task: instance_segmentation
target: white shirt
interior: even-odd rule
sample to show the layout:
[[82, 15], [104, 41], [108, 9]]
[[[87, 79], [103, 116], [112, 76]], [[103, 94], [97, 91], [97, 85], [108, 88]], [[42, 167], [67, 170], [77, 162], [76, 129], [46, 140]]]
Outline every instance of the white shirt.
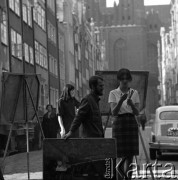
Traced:
[[[130, 89], [127, 94], [128, 94], [128, 97], [123, 103], [118, 114], [133, 113], [132, 109], [127, 103], [127, 101], [131, 94], [132, 94], [131, 99], [134, 104], [140, 103], [139, 94], [138, 96], [138, 91], [130, 88]], [[121, 98], [124, 93], [121, 90], [119, 86], [118, 88], [111, 91], [110, 92], [108, 102], [111, 103], [117, 103], [119, 102]], [[132, 93], [133, 91], [133, 95]]]

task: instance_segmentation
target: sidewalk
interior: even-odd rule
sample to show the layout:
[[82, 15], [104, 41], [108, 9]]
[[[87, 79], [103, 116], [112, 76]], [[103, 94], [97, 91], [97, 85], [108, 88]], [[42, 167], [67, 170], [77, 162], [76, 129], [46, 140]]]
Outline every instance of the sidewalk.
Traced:
[[[6, 158], [4, 166], [4, 179], [7, 180], [26, 180], [27, 178], [27, 160], [26, 153], [22, 153], [20, 154], [14, 155]], [[36, 180], [42, 180], [42, 151], [32, 151], [34, 152], [30, 152], [30, 164], [31, 180], [33, 179]]]

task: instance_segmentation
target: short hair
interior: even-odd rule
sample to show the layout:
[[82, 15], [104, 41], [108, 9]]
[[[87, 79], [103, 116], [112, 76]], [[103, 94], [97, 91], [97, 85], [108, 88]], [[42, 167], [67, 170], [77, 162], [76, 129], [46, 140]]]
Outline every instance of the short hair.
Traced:
[[117, 78], [118, 80], [122, 80], [123, 76], [126, 75], [129, 81], [132, 81], [132, 76], [130, 70], [126, 69], [127, 68], [124, 68], [120, 69], [117, 73]]
[[46, 110], [49, 108], [47, 107], [51, 107], [53, 110], [53, 106], [51, 104], [47, 104], [46, 106]]
[[89, 86], [91, 90], [93, 85], [94, 88], [95, 87], [97, 86], [98, 82], [99, 79], [103, 81], [103, 78], [101, 76], [95, 75], [96, 76], [91, 76], [89, 80]]

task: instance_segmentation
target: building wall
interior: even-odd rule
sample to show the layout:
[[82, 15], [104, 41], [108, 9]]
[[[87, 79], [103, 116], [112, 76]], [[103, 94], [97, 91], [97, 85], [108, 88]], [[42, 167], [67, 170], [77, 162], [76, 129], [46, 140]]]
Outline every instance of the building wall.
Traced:
[[[109, 68], [109, 70], [117, 70], [121, 68], [126, 67], [132, 70], [146, 70], [145, 63], [147, 62], [147, 58], [146, 53], [147, 55], [146, 42], [146, 34], [145, 27], [141, 26], [119, 26], [110, 28], [101, 27], [101, 29], [106, 42], [106, 60], [108, 60]], [[142, 51], [139, 50], [142, 49]]]
[[50, 104], [52, 104], [54, 108], [57, 108], [57, 104], [59, 97], [59, 87], [60, 83], [59, 78], [60, 80], [59, 68], [59, 64], [60, 64], [59, 60], [59, 56], [58, 40], [58, 34], [56, 14], [56, 0], [53, 1], [47, 0], [47, 5], [46, 3], [47, 10], [46, 8], [47, 22], [47, 32], [48, 36], [47, 41], [48, 61], [49, 71], [49, 90]]
[[70, 83], [74, 85], [75, 85], [75, 70], [74, 55], [74, 51], [73, 42], [74, 44], [73, 37], [73, 26], [72, 9], [72, 0], [65, 0], [64, 3], [64, 17], [65, 31], [65, 52], [66, 62], [65, 67], [66, 75], [65, 80], [66, 78], [66, 83]]
[[64, 37], [65, 32], [65, 28], [63, 24], [64, 23], [58, 22], [58, 32], [59, 48], [59, 53], [60, 69], [59, 71], [60, 75], [60, 92], [62, 92], [63, 88], [65, 85], [66, 80], [65, 79], [66, 74], [65, 69], [65, 60], [66, 62], [65, 55], [65, 35]]
[[[39, 1], [35, 4], [34, 5], [33, 13], [34, 23], [34, 38], [35, 42], [38, 42], [38, 51], [35, 50], [36, 71], [37, 74], [40, 74], [40, 89], [39, 106], [39, 110], [41, 110], [41, 112], [45, 112], [45, 108], [46, 106], [49, 102], [49, 75], [48, 71], [49, 69], [48, 65], [47, 50], [47, 34], [46, 27], [47, 29], [46, 18], [46, 1]], [[41, 63], [42, 59], [40, 57], [40, 46], [46, 49], [46, 67], [44, 67]], [[42, 8], [45, 14], [45, 16], [43, 20], [44, 25], [42, 28], [42, 24], [40, 20], [39, 22], [38, 15], [38, 7], [40, 6]], [[37, 58], [38, 55], [38, 60]]]

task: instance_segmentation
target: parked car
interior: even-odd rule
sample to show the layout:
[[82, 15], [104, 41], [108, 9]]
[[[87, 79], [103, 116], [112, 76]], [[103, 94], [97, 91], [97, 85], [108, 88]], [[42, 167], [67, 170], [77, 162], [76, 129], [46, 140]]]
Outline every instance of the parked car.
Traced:
[[154, 160], [155, 159], [157, 158], [157, 155], [162, 155], [162, 152], [178, 152], [178, 106], [163, 106], [156, 109], [155, 121], [153, 123], [153, 130], [152, 134], [151, 141], [149, 144], [150, 159]]

